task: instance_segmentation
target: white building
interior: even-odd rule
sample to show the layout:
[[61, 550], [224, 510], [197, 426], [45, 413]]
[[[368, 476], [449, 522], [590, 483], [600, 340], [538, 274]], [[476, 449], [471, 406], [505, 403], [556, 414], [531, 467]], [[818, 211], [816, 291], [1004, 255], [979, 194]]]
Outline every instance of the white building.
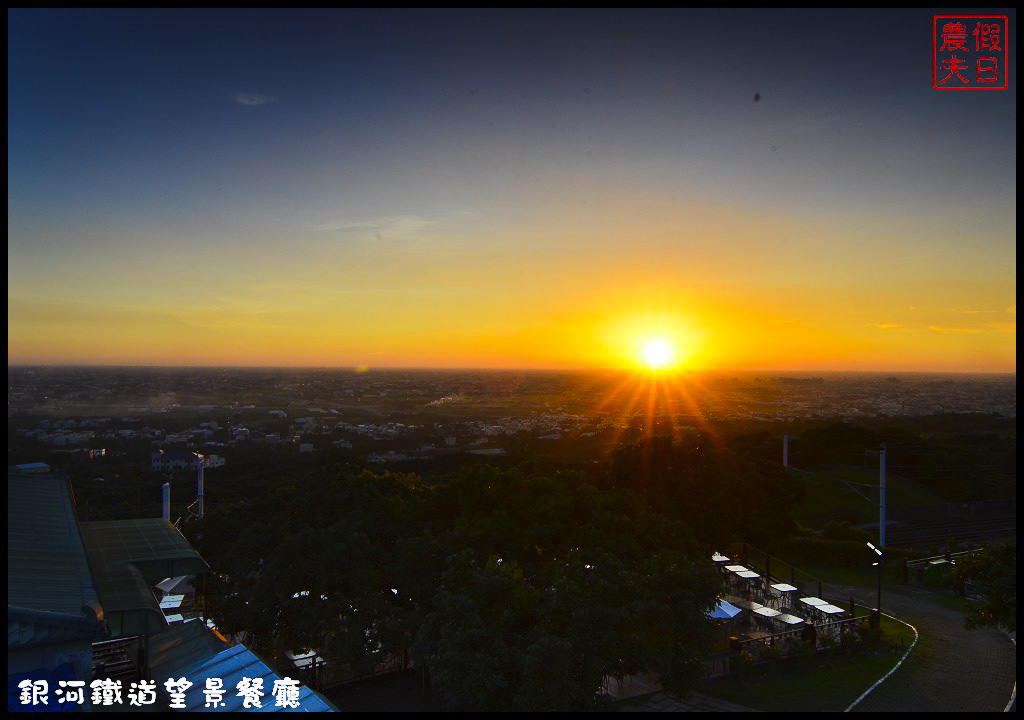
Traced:
[[162, 450], [158, 450], [153, 452], [151, 456], [152, 468], [154, 470], [167, 471], [185, 469], [197, 469], [200, 463], [204, 463], [204, 456], [195, 452], [179, 451], [166, 452]]

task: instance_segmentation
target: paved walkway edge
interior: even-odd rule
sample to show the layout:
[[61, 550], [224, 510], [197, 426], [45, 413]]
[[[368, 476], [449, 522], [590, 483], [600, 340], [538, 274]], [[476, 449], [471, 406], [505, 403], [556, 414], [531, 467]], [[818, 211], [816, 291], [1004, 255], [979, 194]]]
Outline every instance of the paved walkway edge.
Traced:
[[[1003, 712], [1010, 712], [1015, 702], [1016, 692], [1016, 681], [1014, 684], [1009, 702], [1007, 704]], [[1015, 647], [1016, 646], [1015, 638], [1006, 634]]]
[[885, 675], [877, 681], [843, 711], [849, 712], [887, 679], [896, 672], [912, 651], [916, 645], [919, 639], [919, 634], [917, 630], [914, 626], [891, 615], [881, 613], [891, 619], [901, 623], [913, 630], [915, 637], [914, 641], [896, 665]]

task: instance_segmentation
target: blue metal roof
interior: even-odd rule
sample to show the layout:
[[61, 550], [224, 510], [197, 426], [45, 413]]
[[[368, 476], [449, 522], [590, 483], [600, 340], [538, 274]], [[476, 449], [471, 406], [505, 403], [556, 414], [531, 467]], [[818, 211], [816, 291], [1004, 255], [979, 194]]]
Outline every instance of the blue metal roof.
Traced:
[[719, 601], [715, 609], [710, 615], [711, 618], [720, 619], [726, 619], [733, 618], [743, 610], [724, 600], [719, 600]]
[[[318, 712], [336, 712], [335, 708], [306, 686], [299, 686], [299, 708], [278, 707], [272, 694], [275, 680], [282, 679], [254, 654], [242, 645], [236, 645], [204, 660], [174, 671], [174, 679], [184, 677], [193, 684], [186, 693], [184, 712], [201, 711], [215, 712], [254, 711], [272, 712], [279, 711]], [[262, 678], [264, 695], [261, 699], [261, 708], [243, 708], [243, 698], [238, 696], [236, 687], [243, 677], [253, 679]], [[221, 678], [225, 692], [223, 698], [224, 706], [215, 708], [205, 707], [206, 697], [203, 692], [208, 678]], [[163, 688], [166, 677], [153, 676], [159, 687]]]
[[[53, 692], [59, 685], [59, 681], [75, 680], [74, 670], [69, 663], [64, 663], [51, 670], [44, 668], [40, 668], [31, 672], [8, 675], [8, 712], [79, 712], [82, 708], [74, 703], [60, 703]], [[22, 704], [20, 700], [21, 691], [18, 684], [24, 680], [28, 680], [33, 682], [41, 680], [45, 681], [49, 690], [47, 704]]]

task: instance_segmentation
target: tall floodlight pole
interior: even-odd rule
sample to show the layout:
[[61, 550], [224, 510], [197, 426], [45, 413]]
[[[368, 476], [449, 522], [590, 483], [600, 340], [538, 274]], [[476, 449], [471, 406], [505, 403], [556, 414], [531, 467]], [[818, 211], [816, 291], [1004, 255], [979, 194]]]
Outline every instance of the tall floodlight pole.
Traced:
[[877, 570], [877, 598], [875, 612], [872, 618], [875, 622], [880, 621], [881, 605], [882, 579], [881, 564], [883, 557], [882, 552], [870, 542], [866, 542], [868, 547], [878, 555], [877, 562], [873, 563]]
[[198, 480], [197, 503], [197, 510], [196, 514], [199, 518], [203, 518], [204, 508], [204, 474], [205, 458], [199, 454], [198, 459]]
[[879, 451], [880, 463], [879, 467], [880, 487], [879, 506], [880, 510], [879, 531], [879, 546], [886, 547], [886, 445], [882, 444]]
[[783, 441], [783, 466], [788, 469], [788, 447], [790, 438], [789, 438], [788, 434], [784, 434]]
[[[879, 498], [878, 502], [879, 510], [879, 547], [885, 547], [886, 541], [886, 455], [886, 446], [883, 442], [878, 451], [865, 450], [865, 455], [871, 455], [878, 454], [879, 458], [879, 485], [869, 487], [877, 487], [879, 491]], [[873, 500], [857, 491], [853, 490], [870, 502]]]

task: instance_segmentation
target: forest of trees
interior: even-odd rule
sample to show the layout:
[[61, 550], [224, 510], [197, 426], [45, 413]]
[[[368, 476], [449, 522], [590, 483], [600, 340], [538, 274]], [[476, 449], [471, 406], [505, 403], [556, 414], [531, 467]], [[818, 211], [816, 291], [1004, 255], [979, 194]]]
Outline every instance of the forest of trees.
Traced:
[[734, 453], [700, 432], [680, 442], [658, 437], [620, 448], [608, 467], [597, 473], [474, 466], [428, 482], [416, 476], [342, 467], [283, 480], [252, 496], [220, 507], [186, 530], [216, 572], [207, 586], [212, 611], [225, 632], [245, 632], [255, 648], [270, 653], [315, 648], [323, 655], [368, 668], [381, 652], [407, 652], [415, 666], [425, 669], [446, 705], [457, 710], [568, 710], [594, 707], [602, 679], [643, 671], [659, 675], [665, 687], [682, 693], [700, 678], [701, 656], [708, 651], [713, 629], [706, 616], [715, 603], [720, 585], [708, 554], [736, 538], [771, 538], [790, 529], [789, 510], [798, 497], [788, 476], [761, 454], [759, 438], [752, 438], [745, 453]]
[[[806, 483], [781, 467], [781, 432], [800, 438], [790, 444], [790, 462], [806, 471], [863, 464], [864, 452], [886, 442], [891, 472], [919, 481], [941, 499], [1013, 497], [1016, 459], [1014, 421], [988, 416], [952, 415], [862, 422], [810, 421], [783, 428], [752, 422], [724, 422], [702, 429], [636, 422], [609, 446], [578, 439], [562, 443], [522, 442], [497, 462], [453, 456], [426, 464], [421, 474], [369, 471], [353, 453], [301, 454], [252, 445], [206, 477], [206, 518], [182, 527], [215, 571], [206, 580], [211, 612], [224, 632], [242, 634], [258, 651], [283, 659], [284, 652], [311, 649], [367, 672], [385, 653], [405, 654], [452, 709], [588, 709], [597, 703], [601, 679], [645, 671], [662, 676], [664, 686], [682, 691], [696, 682], [712, 630], [705, 618], [719, 589], [708, 556], [738, 539], [798, 561], [841, 558], [835, 523], [820, 538], [793, 522]], [[153, 516], [166, 474], [146, 469], [150, 447], [123, 447], [130, 454], [86, 461], [63, 454], [45, 457], [72, 475], [81, 519]], [[978, 572], [972, 581], [989, 584], [993, 600], [973, 621], [1005, 616], [1008, 580]], [[180, 472], [174, 479], [172, 519], [189, 516], [186, 506], [194, 500], [195, 476]]]

